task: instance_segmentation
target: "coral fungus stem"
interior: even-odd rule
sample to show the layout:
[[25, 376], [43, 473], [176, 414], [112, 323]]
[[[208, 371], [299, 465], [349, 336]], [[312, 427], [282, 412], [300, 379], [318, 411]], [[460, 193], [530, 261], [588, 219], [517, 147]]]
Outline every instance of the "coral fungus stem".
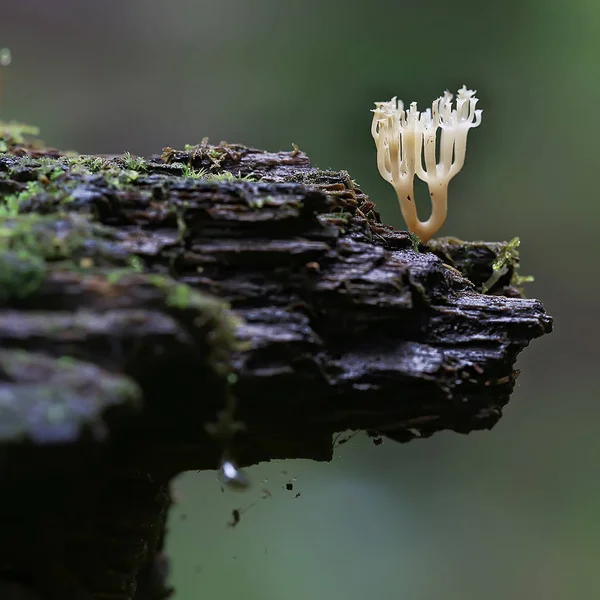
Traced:
[[420, 221], [418, 217], [416, 205], [414, 201], [414, 195], [405, 197], [398, 197], [399, 202], [402, 215], [406, 223], [408, 230], [416, 234], [421, 240], [424, 243], [428, 242], [444, 223], [447, 215], [447, 186], [430, 186], [430, 196], [432, 204], [432, 211], [430, 217], [425, 221]]

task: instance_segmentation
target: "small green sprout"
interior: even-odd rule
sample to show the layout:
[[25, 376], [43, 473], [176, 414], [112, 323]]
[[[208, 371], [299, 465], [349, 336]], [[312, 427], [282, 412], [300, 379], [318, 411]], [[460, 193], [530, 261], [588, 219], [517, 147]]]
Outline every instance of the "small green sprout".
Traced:
[[133, 171], [147, 171], [147, 166], [145, 160], [141, 157], [133, 157], [130, 152], [125, 152], [123, 155], [123, 161], [126, 168]]
[[181, 168], [182, 172], [182, 176], [186, 178], [197, 179], [205, 179], [208, 174], [207, 170], [202, 168], [196, 170], [191, 166], [186, 164], [182, 164]]
[[202, 180], [210, 182], [235, 181], [247, 181], [251, 182], [256, 180], [248, 175], [242, 176], [240, 171], [237, 176], [226, 170], [217, 173], [209, 172], [206, 168], [195, 169], [187, 164], [180, 164], [182, 177]]
[[508, 271], [511, 264], [514, 270], [510, 284], [520, 290], [522, 284], [534, 281], [534, 276], [523, 276], [518, 273], [520, 237], [516, 237], [505, 244], [492, 264], [492, 274], [487, 281], [482, 284], [482, 293], [487, 293]]
[[210, 173], [206, 176], [206, 180], [211, 181], [250, 181], [248, 182], [257, 181], [249, 175], [242, 176], [240, 171], [237, 176], [229, 171], [225, 170], [218, 173]]

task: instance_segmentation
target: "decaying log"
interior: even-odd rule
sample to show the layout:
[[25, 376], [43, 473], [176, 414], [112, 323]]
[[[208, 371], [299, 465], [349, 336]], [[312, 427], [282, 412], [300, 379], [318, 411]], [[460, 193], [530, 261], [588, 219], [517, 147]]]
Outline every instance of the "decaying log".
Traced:
[[333, 434], [351, 428], [403, 442], [447, 429], [463, 433], [496, 424], [514, 386], [516, 356], [531, 340], [551, 331], [551, 321], [538, 301], [520, 297], [516, 243], [471, 243], [445, 238], [423, 246], [411, 235], [382, 224], [373, 204], [347, 173], [315, 170], [301, 151], [270, 153], [235, 145], [203, 143], [180, 152], [169, 148], [148, 159], [67, 155], [22, 141], [14, 131], [3, 136], [6, 152], [0, 155], [0, 467], [2, 480], [0, 564], [2, 584], [43, 598], [156, 599], [166, 596], [162, 548], [170, 478], [187, 469], [215, 469], [224, 455], [243, 466], [275, 458], [331, 459]]

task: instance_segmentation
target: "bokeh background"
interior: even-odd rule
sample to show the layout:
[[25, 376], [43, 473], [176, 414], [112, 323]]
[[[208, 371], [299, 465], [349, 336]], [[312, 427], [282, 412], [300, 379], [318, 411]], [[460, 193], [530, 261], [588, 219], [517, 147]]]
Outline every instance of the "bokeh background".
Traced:
[[[600, 291], [599, 194], [600, 1], [596, 0], [453, 0], [302, 0], [102, 0], [0, 0], [0, 45], [13, 49], [13, 64], [2, 71], [1, 117], [39, 124], [47, 144], [88, 153], [152, 153], [210, 137], [279, 151], [296, 143], [322, 168], [347, 169], [378, 205], [385, 221], [402, 226], [392, 187], [379, 178], [369, 131], [372, 103], [395, 95], [423, 106], [447, 88], [455, 90], [463, 84], [478, 89], [484, 124], [470, 133], [466, 166], [450, 187], [450, 214], [442, 233], [469, 239], [506, 240], [518, 234], [522, 240], [522, 272], [537, 277], [526, 289], [556, 318], [554, 334], [533, 342], [518, 361], [523, 373], [503, 419], [493, 431], [464, 436], [448, 433], [402, 446], [387, 442], [377, 448], [360, 436], [339, 447], [333, 463], [279, 462], [250, 469], [255, 487], [244, 495], [222, 493], [214, 473], [187, 473], [173, 484], [180, 500], [172, 516], [168, 544], [177, 599], [312, 600], [364, 599], [451, 600], [568, 600], [600, 597], [600, 412], [598, 295]], [[236, 528], [227, 526], [233, 508], [244, 509]]]

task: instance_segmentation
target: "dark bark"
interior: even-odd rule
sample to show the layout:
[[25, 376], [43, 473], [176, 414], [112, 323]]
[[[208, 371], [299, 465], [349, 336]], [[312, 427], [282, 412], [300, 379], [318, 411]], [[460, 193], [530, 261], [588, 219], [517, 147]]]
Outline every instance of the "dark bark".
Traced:
[[[518, 256], [513, 244], [472, 244], [447, 239], [420, 246], [409, 234], [382, 225], [374, 206], [347, 174], [315, 170], [300, 151], [271, 154], [238, 146], [202, 144], [187, 151], [170, 150], [143, 162], [127, 157], [64, 157], [60, 154], [11, 141], [9, 153], [0, 156], [0, 194], [4, 196], [0, 230], [0, 467], [3, 485], [1, 564], [5, 587], [28, 589], [31, 585], [41, 597], [154, 600], [166, 596], [162, 547], [170, 477], [186, 469], [215, 469], [224, 454], [243, 466], [274, 458], [331, 459], [333, 434], [350, 428], [404, 442], [445, 429], [461, 432], [493, 427], [514, 387], [516, 356], [532, 339], [551, 331], [551, 321], [538, 301], [520, 298], [515, 277]], [[226, 170], [235, 175], [228, 181], [210, 179]]]

